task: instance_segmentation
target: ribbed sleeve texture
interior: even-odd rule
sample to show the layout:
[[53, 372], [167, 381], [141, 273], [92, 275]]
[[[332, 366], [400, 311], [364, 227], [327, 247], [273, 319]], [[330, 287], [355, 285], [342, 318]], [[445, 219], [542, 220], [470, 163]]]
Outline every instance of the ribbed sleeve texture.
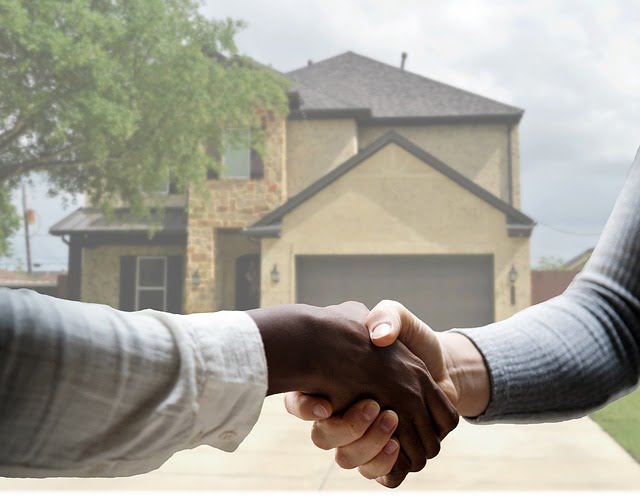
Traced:
[[506, 320], [482, 328], [451, 330], [464, 334], [474, 342], [484, 357], [489, 370], [491, 382], [491, 401], [485, 413], [470, 421], [480, 423], [503, 422], [542, 422], [575, 418], [596, 410], [637, 387], [640, 377], [640, 149], [599, 242], [586, 266], [561, 296], [529, 308]]

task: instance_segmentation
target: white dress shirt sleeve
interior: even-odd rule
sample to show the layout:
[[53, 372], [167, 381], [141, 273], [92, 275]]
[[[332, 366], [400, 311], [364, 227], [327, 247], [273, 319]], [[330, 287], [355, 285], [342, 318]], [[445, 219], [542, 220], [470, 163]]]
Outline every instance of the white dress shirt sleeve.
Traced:
[[257, 421], [268, 386], [266, 358], [260, 334], [254, 321], [244, 312], [216, 312], [181, 316], [150, 310], [128, 313], [102, 305], [71, 302], [40, 295], [30, 291], [0, 289], [0, 475], [22, 477], [69, 476], [125, 476], [143, 473], [158, 468], [177, 451], [205, 444], [227, 451], [235, 450]]

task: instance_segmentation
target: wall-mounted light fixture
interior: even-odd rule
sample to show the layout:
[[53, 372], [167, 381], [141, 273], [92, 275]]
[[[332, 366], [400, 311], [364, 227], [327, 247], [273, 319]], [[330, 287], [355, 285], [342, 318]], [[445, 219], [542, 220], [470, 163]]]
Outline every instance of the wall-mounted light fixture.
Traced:
[[512, 265], [512, 267], [509, 273], [510, 291], [511, 295], [511, 305], [515, 305], [516, 303], [516, 297], [515, 284], [517, 280], [518, 274], [517, 270], [516, 270], [514, 265]]
[[279, 283], [280, 279], [280, 274], [276, 264], [274, 264], [270, 274], [272, 283], [275, 284]]
[[199, 270], [196, 269], [192, 274], [191, 278], [193, 286], [197, 287], [200, 285], [201, 281], [201, 276], [200, 278]]

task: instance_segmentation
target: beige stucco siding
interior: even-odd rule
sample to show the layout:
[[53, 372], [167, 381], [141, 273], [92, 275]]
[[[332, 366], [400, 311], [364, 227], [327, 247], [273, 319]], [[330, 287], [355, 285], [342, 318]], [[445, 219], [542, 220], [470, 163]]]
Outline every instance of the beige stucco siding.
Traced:
[[119, 304], [120, 280], [120, 256], [159, 256], [184, 255], [184, 248], [177, 246], [161, 246], [157, 247], [128, 245], [104, 245], [92, 248], [83, 248], [82, 261], [81, 301], [86, 302], [101, 303], [117, 308]]
[[287, 137], [287, 193], [290, 198], [337, 166], [357, 153], [358, 149], [358, 135], [356, 122], [352, 119], [333, 119], [329, 120], [288, 120], [286, 129]]
[[[392, 130], [397, 132], [503, 200], [509, 203], [508, 183], [509, 179], [508, 166], [508, 146], [509, 126], [500, 124], [454, 124], [446, 125], [380, 127], [365, 127], [359, 129], [359, 147], [364, 148], [383, 135]], [[517, 126], [515, 136], [516, 147], [512, 147], [512, 166], [515, 172], [514, 179], [519, 178], [519, 167], [517, 151]]]
[[[508, 238], [504, 214], [393, 143], [372, 156], [284, 217], [281, 238], [262, 240], [262, 306], [295, 301], [295, 255], [348, 254], [492, 254], [494, 258], [495, 318], [502, 319], [530, 304], [529, 238]], [[513, 263], [519, 274], [516, 289], [517, 305], [511, 306], [508, 274]], [[280, 284], [272, 284], [268, 274], [275, 263], [281, 272]]]

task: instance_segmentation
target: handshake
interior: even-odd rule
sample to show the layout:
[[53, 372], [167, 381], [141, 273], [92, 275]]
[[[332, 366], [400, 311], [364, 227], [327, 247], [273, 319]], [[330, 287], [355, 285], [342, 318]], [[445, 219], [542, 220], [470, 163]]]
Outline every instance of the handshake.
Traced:
[[441, 441], [458, 425], [458, 413], [472, 417], [483, 413], [489, 401], [489, 380], [482, 356], [469, 339], [459, 333], [436, 333], [398, 302], [382, 301], [370, 312], [363, 304], [352, 302], [322, 308], [304, 305], [286, 305], [248, 311], [260, 330], [267, 360], [269, 380], [268, 395], [286, 392], [285, 403], [287, 410], [301, 419], [314, 421], [311, 439], [322, 449], [336, 449], [336, 461], [342, 468], [357, 468], [362, 475], [388, 487], [397, 487], [410, 472], [420, 471], [429, 460], [439, 453]]

